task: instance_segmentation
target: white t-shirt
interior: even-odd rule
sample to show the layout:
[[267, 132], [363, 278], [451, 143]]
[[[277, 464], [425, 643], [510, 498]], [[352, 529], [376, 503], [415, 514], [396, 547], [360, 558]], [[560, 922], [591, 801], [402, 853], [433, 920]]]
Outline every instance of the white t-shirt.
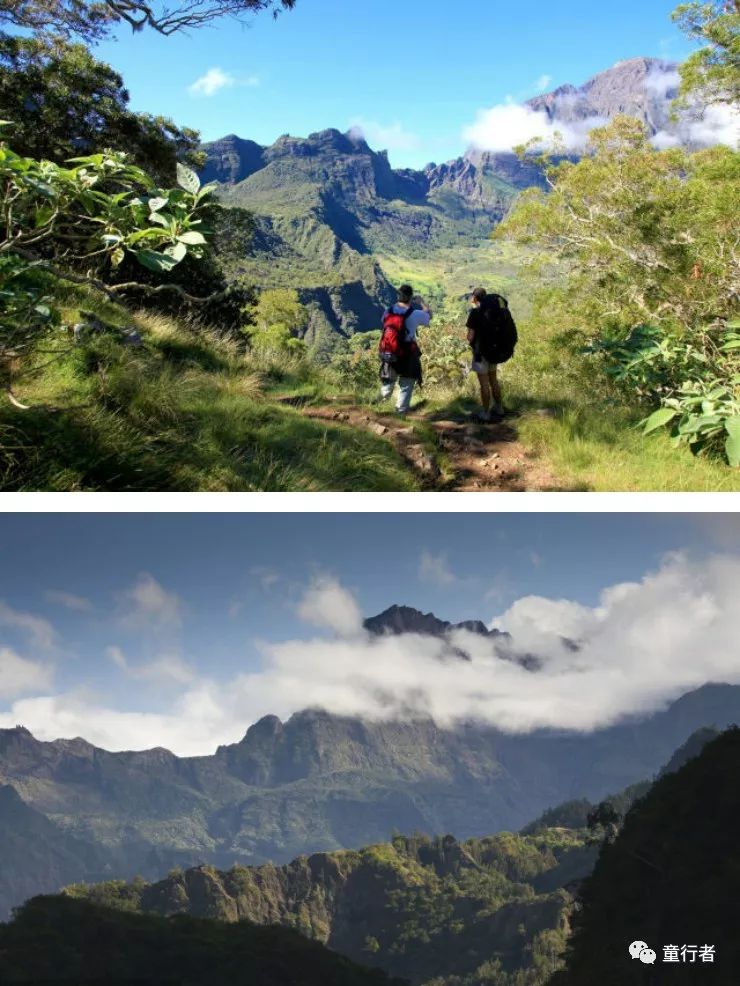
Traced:
[[[415, 341], [417, 336], [417, 332], [419, 328], [429, 326], [431, 321], [431, 313], [421, 310], [415, 310], [407, 319], [406, 324], [409, 340]], [[402, 314], [407, 310], [407, 306], [396, 304], [390, 309], [397, 314]]]

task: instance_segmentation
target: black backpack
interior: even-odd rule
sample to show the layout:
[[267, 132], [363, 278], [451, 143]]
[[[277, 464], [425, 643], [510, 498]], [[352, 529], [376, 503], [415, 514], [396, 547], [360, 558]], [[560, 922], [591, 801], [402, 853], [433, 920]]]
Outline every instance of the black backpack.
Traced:
[[496, 294], [490, 294], [483, 300], [480, 310], [482, 316], [476, 332], [476, 349], [485, 360], [492, 364], [498, 365], [508, 362], [514, 355], [518, 339], [518, 331], [506, 299]]

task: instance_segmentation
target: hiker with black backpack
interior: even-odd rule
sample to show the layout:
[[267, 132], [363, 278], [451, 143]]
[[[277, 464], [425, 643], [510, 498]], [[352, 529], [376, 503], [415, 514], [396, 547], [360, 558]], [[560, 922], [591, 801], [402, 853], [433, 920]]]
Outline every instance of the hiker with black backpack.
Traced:
[[398, 291], [398, 301], [384, 313], [379, 351], [381, 366], [380, 370], [381, 390], [380, 402], [389, 400], [398, 381], [399, 393], [395, 412], [404, 417], [409, 411], [415, 385], [422, 382], [421, 352], [417, 340], [417, 329], [430, 325], [431, 313], [424, 300], [414, 297], [413, 288], [405, 283]]
[[477, 415], [478, 420], [486, 422], [502, 420], [506, 413], [503, 406], [501, 386], [498, 376], [498, 367], [512, 359], [518, 340], [517, 329], [506, 299], [497, 294], [488, 294], [484, 288], [475, 289], [471, 299], [472, 306], [467, 323], [467, 338], [473, 352], [472, 371], [476, 373], [479, 379], [483, 412]]

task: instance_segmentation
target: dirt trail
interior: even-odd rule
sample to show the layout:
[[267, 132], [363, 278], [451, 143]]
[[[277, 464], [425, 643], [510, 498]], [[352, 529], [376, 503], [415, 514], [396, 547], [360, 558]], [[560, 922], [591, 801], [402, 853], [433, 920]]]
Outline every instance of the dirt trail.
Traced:
[[[356, 406], [337, 404], [325, 406], [303, 406], [302, 413], [310, 417], [364, 429], [390, 440], [421, 481], [425, 489], [434, 491], [491, 492], [551, 491], [560, 489], [551, 473], [520, 441], [512, 417], [500, 423], [478, 424], [466, 417], [414, 411], [405, 419]], [[423, 424], [432, 435], [426, 438], [416, 432], [414, 426]]]

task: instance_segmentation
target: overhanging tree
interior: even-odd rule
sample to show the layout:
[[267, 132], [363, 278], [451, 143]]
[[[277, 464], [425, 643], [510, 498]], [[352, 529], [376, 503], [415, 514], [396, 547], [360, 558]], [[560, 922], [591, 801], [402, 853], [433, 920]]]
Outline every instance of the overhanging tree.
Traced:
[[91, 43], [102, 40], [118, 26], [128, 24], [135, 32], [148, 28], [166, 36], [202, 27], [223, 18], [241, 18], [270, 9], [276, 15], [283, 9], [291, 9], [297, 0], [189, 0], [183, 4], [148, 3], [143, 0], [0, 0], [0, 28], [4, 25], [71, 37], [77, 37]]
[[[177, 188], [160, 189], [143, 170], [130, 163], [121, 152], [107, 152], [72, 161], [65, 165], [23, 157], [4, 142], [0, 143], [0, 364], [19, 358], [33, 346], [42, 328], [57, 323], [59, 285], [74, 284], [97, 290], [115, 300], [140, 287], [137, 282], [114, 283], [114, 272], [130, 254], [142, 267], [160, 273], [170, 272], [189, 255], [201, 256], [206, 248], [208, 231], [203, 222], [211, 187], [201, 187], [196, 174], [179, 164]], [[147, 288], [151, 292], [175, 291], [181, 295], [188, 294], [181, 286], [167, 284]]]

